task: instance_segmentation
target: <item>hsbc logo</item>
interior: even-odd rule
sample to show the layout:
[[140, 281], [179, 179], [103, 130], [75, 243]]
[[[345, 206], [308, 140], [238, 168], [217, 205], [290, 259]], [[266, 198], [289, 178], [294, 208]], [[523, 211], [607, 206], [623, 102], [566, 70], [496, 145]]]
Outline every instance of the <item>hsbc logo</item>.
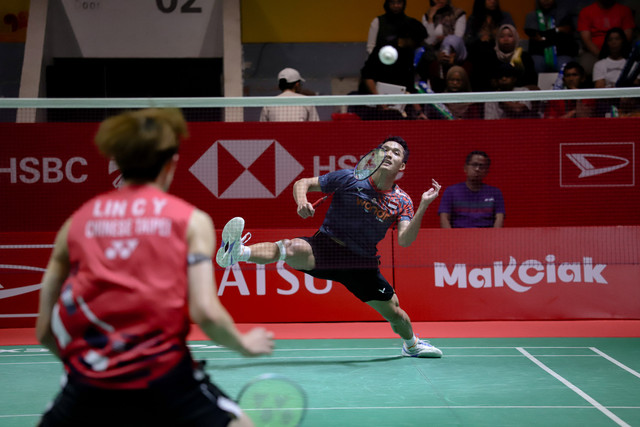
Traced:
[[234, 199], [275, 198], [305, 169], [277, 140], [267, 140], [218, 140], [191, 166], [190, 171], [215, 197], [222, 199]]
[[631, 142], [622, 142], [620, 143], [574, 143], [560, 144], [560, 187], [620, 187], [635, 186], [635, 144]]

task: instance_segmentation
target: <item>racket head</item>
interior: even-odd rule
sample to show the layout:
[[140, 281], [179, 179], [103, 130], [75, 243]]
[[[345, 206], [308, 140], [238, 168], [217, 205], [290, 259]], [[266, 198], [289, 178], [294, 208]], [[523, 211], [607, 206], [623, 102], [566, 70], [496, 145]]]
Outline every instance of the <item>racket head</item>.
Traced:
[[301, 425], [307, 406], [307, 396], [301, 386], [284, 376], [276, 374], [263, 374], [253, 379], [243, 387], [238, 396], [238, 404], [252, 420], [256, 427], [292, 427]]
[[384, 149], [377, 147], [368, 153], [360, 159], [356, 166], [354, 170], [354, 175], [355, 179], [360, 181], [368, 178], [376, 172], [381, 165], [384, 160], [386, 155]]

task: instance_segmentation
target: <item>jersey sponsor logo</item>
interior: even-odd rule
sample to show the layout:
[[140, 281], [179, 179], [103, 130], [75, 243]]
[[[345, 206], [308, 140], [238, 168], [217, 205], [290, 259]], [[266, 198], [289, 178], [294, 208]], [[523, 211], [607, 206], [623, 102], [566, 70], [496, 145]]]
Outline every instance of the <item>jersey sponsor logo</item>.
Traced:
[[361, 198], [357, 198], [357, 204], [363, 207], [365, 211], [371, 213], [375, 216], [378, 221], [383, 222], [392, 217], [391, 213], [387, 211], [380, 206], [375, 201], [368, 201]]
[[463, 288], [471, 287], [476, 289], [487, 288], [501, 288], [506, 287], [516, 292], [522, 293], [530, 290], [534, 284], [542, 283], [553, 284], [560, 282], [565, 283], [588, 283], [609, 284], [603, 273], [608, 264], [594, 264], [591, 257], [584, 256], [581, 262], [566, 262], [556, 265], [556, 255], [550, 254], [545, 257], [545, 263], [533, 259], [527, 260], [519, 264], [513, 256], [509, 256], [509, 262], [505, 268], [502, 261], [494, 261], [493, 266], [470, 268], [465, 264], [455, 264], [451, 270], [445, 263], [434, 262], [435, 286], [440, 287], [447, 285]]
[[574, 143], [560, 144], [560, 187], [618, 187], [635, 186], [635, 143], [630, 142], [612, 143]]
[[277, 140], [218, 140], [189, 168], [190, 172], [216, 197], [222, 199], [266, 199], [278, 197], [301, 172], [304, 168]]

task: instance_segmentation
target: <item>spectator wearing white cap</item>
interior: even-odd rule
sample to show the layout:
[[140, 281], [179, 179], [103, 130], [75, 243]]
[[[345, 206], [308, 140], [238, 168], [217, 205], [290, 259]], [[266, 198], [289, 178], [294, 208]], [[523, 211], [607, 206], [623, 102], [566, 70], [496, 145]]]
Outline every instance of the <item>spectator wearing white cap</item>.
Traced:
[[[315, 106], [290, 105], [292, 106], [264, 106], [260, 115], [260, 121], [265, 122], [285, 122], [308, 121], [319, 121], [319, 117]], [[301, 83], [305, 81], [297, 70], [290, 68], [284, 68], [278, 75], [278, 85], [282, 93], [276, 96], [283, 97], [303, 97]]]

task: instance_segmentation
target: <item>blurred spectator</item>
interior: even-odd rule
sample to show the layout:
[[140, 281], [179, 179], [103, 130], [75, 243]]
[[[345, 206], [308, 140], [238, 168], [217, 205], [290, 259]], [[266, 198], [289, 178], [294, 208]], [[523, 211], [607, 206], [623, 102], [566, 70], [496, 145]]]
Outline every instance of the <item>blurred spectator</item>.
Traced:
[[474, 0], [472, 13], [467, 22], [465, 34], [465, 43], [470, 50], [472, 55], [477, 55], [482, 56], [484, 52], [492, 49], [495, 43], [497, 29], [504, 24], [510, 24], [516, 26], [510, 13], [501, 10], [498, 0]]
[[594, 64], [593, 71], [593, 80], [595, 88], [609, 88], [614, 87], [626, 63], [631, 47], [624, 31], [620, 28], [616, 27], [607, 31], [602, 48], [600, 51], [599, 60]]
[[[546, 105], [545, 114], [545, 118], [575, 118], [592, 117], [595, 109], [595, 101], [591, 99], [579, 99], [575, 100], [549, 100]], [[563, 80], [563, 85], [562, 89], [580, 89], [589, 87], [583, 67], [576, 61], [566, 63], [562, 70]]]
[[422, 22], [426, 29], [428, 34], [426, 41], [427, 44], [437, 50], [444, 39], [450, 35], [463, 39], [465, 33], [467, 20], [465, 11], [451, 5], [451, 0], [430, 0], [431, 8], [422, 16]]
[[443, 92], [445, 87], [445, 78], [447, 71], [451, 66], [464, 63], [467, 57], [467, 50], [463, 40], [466, 28], [466, 12], [451, 5], [451, 0], [430, 0], [431, 6], [421, 19], [428, 33], [426, 40], [426, 51], [417, 64], [417, 71], [423, 81], [428, 82], [434, 92]]
[[632, 11], [629, 7], [620, 4], [615, 0], [597, 0], [592, 4], [585, 7], [579, 12], [577, 28], [582, 42], [583, 51], [579, 57], [579, 61], [589, 77], [594, 64], [600, 56], [600, 51], [604, 43], [605, 35], [608, 30], [615, 27], [621, 28], [624, 32], [627, 40], [631, 40], [632, 35], [635, 24]]
[[631, 51], [626, 60], [625, 65], [616, 83], [615, 87], [631, 87], [640, 85], [640, 41], [636, 41], [634, 46], [631, 49]]
[[[381, 47], [387, 45], [392, 45], [396, 42], [403, 27], [414, 25], [421, 22], [414, 18], [410, 17], [405, 14], [406, 0], [385, 0], [383, 6], [385, 13], [373, 19], [370, 25], [366, 48], [368, 54], [371, 54], [376, 47]], [[419, 44], [422, 44], [422, 39]]]
[[445, 78], [448, 71], [452, 66], [459, 65], [470, 68], [470, 64], [467, 60], [467, 51], [463, 39], [454, 35], [447, 35], [440, 44], [434, 58], [431, 58], [426, 52], [417, 64], [417, 72], [422, 80], [428, 82], [433, 91], [438, 93], [444, 91], [446, 86]]
[[[414, 64], [414, 53], [416, 48], [426, 37], [426, 30], [420, 22], [415, 19], [415, 23], [410, 22], [400, 29], [398, 39], [388, 44], [395, 47], [398, 52], [398, 58], [393, 64], [387, 65], [381, 62], [378, 54], [382, 46], [377, 46], [369, 56], [361, 70], [361, 75], [358, 93], [363, 94], [379, 94], [378, 83], [384, 83], [402, 87], [406, 93], [416, 93], [415, 83], [416, 75]], [[413, 105], [405, 110], [393, 108], [385, 105], [378, 105], [377, 107], [361, 106], [350, 106], [348, 111], [357, 113], [362, 120], [381, 120], [410, 118], [427, 119], [420, 105]]]
[[499, 188], [488, 185], [483, 182], [489, 171], [491, 161], [487, 153], [482, 151], [473, 151], [466, 156], [464, 169], [466, 181], [447, 187], [444, 192], [438, 211], [442, 228], [502, 228], [504, 224], [505, 208], [503, 196]]
[[516, 86], [529, 88], [530, 90], [537, 89], [537, 82], [538, 78], [533, 61], [530, 54], [522, 49], [519, 45], [519, 36], [515, 27], [509, 24], [504, 24], [499, 27], [496, 40], [495, 51], [499, 63], [509, 64], [517, 70], [517, 77]]
[[475, 91], [488, 91], [497, 90], [496, 72], [501, 65], [508, 64], [516, 71], [516, 87], [526, 87], [530, 90], [534, 90], [538, 89], [537, 83], [538, 77], [533, 60], [530, 54], [522, 49], [519, 45], [519, 36], [517, 31], [513, 25], [508, 24], [504, 24], [499, 27], [493, 50], [482, 57], [476, 57], [472, 63], [471, 80], [472, 85]]
[[[485, 103], [485, 110], [484, 119], [490, 119], [517, 118], [530, 118], [535, 117], [532, 107], [532, 101], [504, 101], [502, 102], [489, 102]], [[517, 75], [517, 71], [512, 65], [502, 63], [498, 68], [495, 75], [498, 84], [497, 91], [526, 91], [530, 89], [524, 87], [516, 87]]]
[[[445, 93], [454, 93], [471, 92], [471, 87], [467, 71], [462, 66], [452, 66], [448, 71], [446, 77], [446, 84]], [[452, 102], [443, 104], [454, 119], [483, 119], [483, 104], [474, 102]], [[430, 105], [427, 114], [429, 118], [443, 118], [442, 114]]]
[[[286, 122], [309, 121], [319, 121], [319, 117], [315, 106], [307, 106], [294, 105], [290, 106], [264, 106], [259, 117], [261, 122]], [[277, 97], [303, 97], [301, 83], [305, 81], [297, 70], [290, 68], [284, 68], [278, 75], [278, 81], [279, 89], [283, 92]]]
[[622, 98], [620, 99], [618, 115], [620, 117], [640, 117], [640, 103], [639, 98], [635, 97], [630, 97], [628, 98]]
[[556, 0], [536, 0], [536, 10], [527, 14], [525, 24], [525, 32], [529, 38], [528, 51], [531, 55], [538, 73], [559, 71], [563, 65], [573, 60], [578, 54], [578, 45], [575, 39], [572, 18], [568, 13], [560, 14], [557, 8]]

